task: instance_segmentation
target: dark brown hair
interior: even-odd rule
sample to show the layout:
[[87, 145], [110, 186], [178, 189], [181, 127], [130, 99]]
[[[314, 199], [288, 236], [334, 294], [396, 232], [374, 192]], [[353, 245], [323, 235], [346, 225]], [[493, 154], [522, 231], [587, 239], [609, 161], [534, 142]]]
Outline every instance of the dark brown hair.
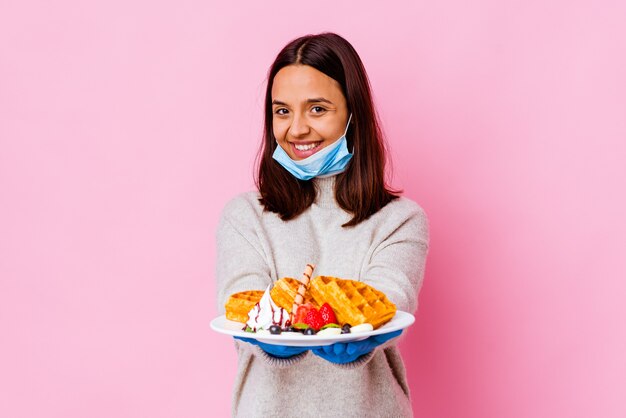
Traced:
[[262, 145], [257, 156], [258, 174], [255, 181], [261, 195], [260, 202], [268, 210], [279, 214], [282, 220], [294, 219], [314, 202], [316, 193], [312, 180], [303, 181], [296, 178], [271, 157], [278, 145], [273, 134], [272, 89], [274, 78], [282, 68], [292, 64], [309, 65], [337, 81], [347, 102], [348, 112], [354, 114], [346, 136], [348, 149], [352, 150], [353, 156], [345, 171], [337, 175], [335, 185], [335, 198], [340, 207], [352, 214], [353, 218], [343, 226], [354, 226], [368, 218], [398, 196], [397, 191], [387, 188], [384, 178], [386, 157], [384, 140], [372, 99], [369, 80], [362, 62], [356, 51], [348, 41], [335, 33], [323, 33], [316, 35], [307, 35], [293, 40], [281, 50], [269, 70], [265, 102], [265, 125]]

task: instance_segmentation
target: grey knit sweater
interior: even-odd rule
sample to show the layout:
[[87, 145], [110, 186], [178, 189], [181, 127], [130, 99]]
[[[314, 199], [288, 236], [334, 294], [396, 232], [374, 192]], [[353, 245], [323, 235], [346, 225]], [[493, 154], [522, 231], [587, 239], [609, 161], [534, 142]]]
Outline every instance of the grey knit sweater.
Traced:
[[[277, 214], [263, 210], [258, 201], [259, 192], [249, 192], [232, 199], [223, 210], [217, 232], [217, 267], [218, 311], [224, 314], [224, 303], [231, 293], [254, 289], [263, 290], [271, 283], [285, 276], [299, 278], [307, 262], [316, 265], [313, 276], [324, 275], [363, 281], [384, 292], [400, 311], [414, 312], [417, 307], [417, 297], [423, 279], [429, 239], [428, 221], [424, 212], [416, 203], [403, 197], [393, 201], [356, 227], [341, 228], [352, 217], [337, 205], [334, 196], [335, 176], [313, 179], [317, 190], [316, 202], [302, 214], [291, 221], [282, 221]], [[287, 359], [279, 359], [268, 355], [257, 346], [235, 340], [235, 346], [238, 353], [238, 368], [232, 401], [232, 415], [238, 417], [402, 417], [412, 416], [405, 370], [395, 339], [351, 363], [340, 365], [328, 362], [309, 351]]]

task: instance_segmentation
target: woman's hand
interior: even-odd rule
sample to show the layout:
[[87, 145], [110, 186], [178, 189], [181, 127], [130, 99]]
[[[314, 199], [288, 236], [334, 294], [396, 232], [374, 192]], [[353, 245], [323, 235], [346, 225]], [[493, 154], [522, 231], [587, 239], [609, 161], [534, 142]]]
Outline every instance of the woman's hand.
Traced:
[[349, 363], [355, 361], [360, 357], [371, 352], [378, 346], [390, 340], [399, 336], [402, 332], [402, 330], [392, 332], [373, 336], [363, 340], [344, 343], [337, 343], [330, 345], [313, 348], [312, 350], [314, 354], [332, 363], [341, 364]]

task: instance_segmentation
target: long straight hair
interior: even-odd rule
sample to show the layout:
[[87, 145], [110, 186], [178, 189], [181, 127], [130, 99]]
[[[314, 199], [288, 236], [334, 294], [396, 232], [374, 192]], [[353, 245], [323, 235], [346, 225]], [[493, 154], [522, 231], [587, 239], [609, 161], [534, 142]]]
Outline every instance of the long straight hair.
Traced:
[[313, 182], [300, 180], [293, 176], [271, 157], [278, 145], [273, 133], [272, 88], [275, 76], [284, 67], [295, 64], [311, 66], [339, 83], [349, 111], [353, 116], [346, 138], [348, 149], [352, 149], [353, 156], [345, 171], [336, 175], [335, 198], [339, 206], [354, 217], [342, 227], [354, 226], [367, 219], [398, 196], [399, 191], [389, 189], [384, 182], [386, 157], [384, 140], [373, 102], [369, 81], [363, 64], [356, 51], [348, 41], [336, 34], [327, 32], [316, 35], [308, 35], [295, 39], [285, 46], [277, 56], [268, 73], [268, 80], [265, 98], [265, 125], [263, 139], [257, 158], [258, 172], [255, 182], [261, 196], [260, 201], [265, 209], [279, 214], [282, 220], [291, 220], [306, 210], [315, 200], [316, 192]]

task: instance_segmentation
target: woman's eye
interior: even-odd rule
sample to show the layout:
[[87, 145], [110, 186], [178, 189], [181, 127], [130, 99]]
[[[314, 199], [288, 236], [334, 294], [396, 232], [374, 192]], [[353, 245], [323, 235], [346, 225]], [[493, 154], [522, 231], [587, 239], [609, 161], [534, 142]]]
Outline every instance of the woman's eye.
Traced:
[[287, 109], [281, 108], [277, 109], [276, 109], [274, 113], [278, 114], [279, 115], [284, 115], [287, 113], [282, 113], [282, 111], [288, 112], [287, 111]]
[[[326, 110], [322, 107], [318, 106], [315, 106], [311, 109], [315, 112], [313, 113], [320, 113]], [[315, 110], [318, 109], [317, 111]]]

